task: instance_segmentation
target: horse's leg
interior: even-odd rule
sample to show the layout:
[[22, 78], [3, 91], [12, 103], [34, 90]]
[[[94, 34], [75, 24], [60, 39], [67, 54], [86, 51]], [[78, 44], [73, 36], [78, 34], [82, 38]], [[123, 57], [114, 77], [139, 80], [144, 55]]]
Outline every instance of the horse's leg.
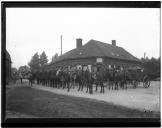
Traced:
[[114, 88], [116, 91], [117, 82], [115, 80], [115, 88]]
[[102, 87], [101, 83], [99, 84], [101, 88], [100, 93], [102, 93]]
[[61, 88], [61, 81], [59, 81], [58, 86], [58, 88]]
[[53, 87], [52, 82], [52, 80], [49, 80], [50, 87]]
[[46, 86], [45, 81], [44, 79], [43, 81], [43, 85]]
[[98, 83], [96, 83], [96, 90], [95, 91], [97, 92]]
[[101, 85], [101, 93], [105, 92], [104, 91], [104, 87], [103, 89], [104, 86], [103, 83], [99, 84]]
[[83, 91], [83, 83], [81, 83], [81, 91]]
[[80, 91], [81, 86], [80, 83], [81, 82], [77, 82], [79, 83], [78, 91]]
[[88, 87], [89, 89], [87, 82], [86, 85], [87, 89], [86, 94], [88, 91]]
[[117, 91], [118, 83], [117, 81], [116, 83], [116, 87], [115, 87]]
[[71, 81], [71, 85], [70, 88], [74, 87], [73, 86], [73, 81]]
[[57, 87], [59, 90], [60, 85], [60, 81], [57, 80]]
[[62, 83], [62, 87], [64, 90], [65, 86], [65, 81], [63, 81]]
[[125, 83], [123, 79], [123, 89], [125, 89]]
[[67, 82], [67, 86], [68, 92], [70, 91], [69, 84], [69, 82]]
[[120, 82], [118, 80], [117, 85], [117, 91], [119, 88]]
[[108, 84], [108, 88], [110, 91], [111, 86], [111, 82], [109, 80]]
[[55, 82], [56, 86], [55, 84], [56, 88], [58, 88], [58, 82], [57, 78]]
[[67, 82], [65, 80], [64, 82], [64, 88], [68, 87], [67, 86]]
[[31, 87], [32, 85], [32, 80], [31, 82]]
[[103, 84], [101, 82], [101, 93], [103, 93]]
[[60, 88], [64, 87], [63, 86], [63, 84], [61, 80]]
[[125, 82], [126, 90], [127, 88], [127, 83]]
[[48, 82], [48, 80], [46, 80], [46, 86], [49, 87]]
[[56, 88], [56, 80], [54, 78], [53, 83], [53, 87]]
[[122, 80], [120, 83], [120, 88], [124, 89]]
[[52, 87], [51, 80], [48, 80], [48, 83], [50, 87]]
[[55, 88], [57, 88], [57, 83], [56, 79], [53, 80], [54, 84], [53, 82]]
[[75, 88], [75, 83], [76, 85], [75, 80], [75, 78], [74, 80], [73, 89]]
[[48, 88], [47, 80], [45, 80], [45, 84]]
[[118, 87], [121, 88], [122, 88], [121, 81], [118, 82]]
[[104, 92], [104, 84], [103, 86], [103, 94]]
[[78, 83], [78, 92], [80, 89], [80, 85]]
[[63, 80], [62, 82], [62, 89], [66, 88], [65, 87], [65, 84]]
[[111, 81], [111, 88], [113, 91], [113, 81]]
[[51, 85], [54, 89], [53, 81], [51, 78], [50, 83], [51, 81]]
[[92, 94], [93, 94], [93, 84], [89, 83], [89, 93]]
[[58, 90], [61, 86], [61, 82], [62, 81], [58, 80]]
[[113, 91], [114, 82], [112, 80], [111, 84], [111, 88]]
[[81, 80], [81, 91], [83, 91], [83, 88], [84, 84]]
[[124, 81], [121, 81], [120, 86], [123, 90], [124, 89], [123, 82]]
[[117, 82], [117, 86], [116, 87], [118, 88], [116, 88], [118, 91], [119, 83], [120, 82]]

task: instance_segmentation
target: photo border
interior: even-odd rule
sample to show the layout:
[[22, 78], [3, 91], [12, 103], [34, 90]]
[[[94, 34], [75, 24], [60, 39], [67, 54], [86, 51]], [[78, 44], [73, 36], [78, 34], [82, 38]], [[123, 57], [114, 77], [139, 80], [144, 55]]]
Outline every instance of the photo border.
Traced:
[[45, 127], [60, 126], [64, 127], [65, 126], [74, 126], [72, 127], [81, 126], [79, 127], [85, 126], [89, 127], [93, 126], [97, 127], [104, 126], [116, 126], [114, 127], [121, 126], [129, 126], [138, 127], [140, 126], [151, 127], [153, 126], [160, 127], [160, 118], [76, 118], [71, 118], [73, 119], [67, 118], [15, 118], [11, 118], [7, 119], [5, 118], [6, 106], [6, 87], [5, 83], [6, 79], [5, 77], [6, 75], [5, 71], [6, 67], [6, 61], [5, 63], [6, 55], [6, 8], [62, 8], [60, 7], [69, 8], [161, 8], [161, 2], [159, 1], [63, 1], [47, 2], [41, 1], [19, 2], [14, 1], [12, 2], [7, 2], [2, 1], [1, 4], [1, 57], [1, 63], [2, 61], [1, 70], [1, 94], [2, 98], [1, 107], [1, 114], [2, 120], [1, 118], [2, 124], [1, 122], [2, 127], [19, 126], [17, 127], [36, 126]]

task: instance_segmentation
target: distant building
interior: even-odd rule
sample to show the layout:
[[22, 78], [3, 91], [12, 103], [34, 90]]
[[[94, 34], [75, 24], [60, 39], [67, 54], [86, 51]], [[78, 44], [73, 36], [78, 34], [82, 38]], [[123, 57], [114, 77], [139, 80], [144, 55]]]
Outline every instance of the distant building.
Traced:
[[132, 55], [127, 51], [123, 48], [116, 45], [116, 40], [112, 40], [112, 44], [104, 43], [99, 41], [93, 40], [88, 41], [85, 45], [82, 46], [82, 39], [77, 39], [76, 42], [76, 48], [68, 52], [67, 52], [58, 58], [55, 62], [50, 64], [51, 69], [52, 68], [55, 67], [64, 66], [71, 65], [69, 66], [84, 65], [98, 65], [102, 64], [106, 65], [110, 67], [114, 66], [116, 67], [120, 66], [124, 67], [131, 66], [136, 66], [141, 64], [140, 60]]
[[10, 55], [6, 49], [6, 84], [9, 84], [9, 82], [11, 79], [11, 65], [12, 63]]

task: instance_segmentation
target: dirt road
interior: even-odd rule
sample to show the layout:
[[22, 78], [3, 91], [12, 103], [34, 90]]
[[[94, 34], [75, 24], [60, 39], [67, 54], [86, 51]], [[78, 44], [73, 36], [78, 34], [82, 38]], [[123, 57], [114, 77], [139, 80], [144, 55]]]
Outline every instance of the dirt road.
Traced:
[[108, 90], [106, 87], [104, 95], [100, 93], [100, 88], [98, 88], [98, 92], [95, 92], [95, 87], [93, 90], [94, 93], [91, 95], [87, 93], [86, 94], [86, 89], [85, 87], [84, 91], [77, 91], [77, 88], [69, 90], [71, 91], [67, 93], [67, 89], [59, 89], [47, 87], [36, 85], [33, 86], [33, 88], [44, 90], [52, 92], [59, 94], [68, 95], [78, 97], [82, 97], [94, 99], [104, 101], [115, 104], [116, 105], [121, 105], [129, 108], [133, 108], [145, 111], [153, 111], [160, 112], [160, 82], [158, 81], [152, 81], [151, 84], [152, 85], [148, 88], [144, 88], [142, 84], [142, 83], [135, 89], [133, 89], [130, 85], [127, 90], [121, 90], [123, 89], [117, 90]]

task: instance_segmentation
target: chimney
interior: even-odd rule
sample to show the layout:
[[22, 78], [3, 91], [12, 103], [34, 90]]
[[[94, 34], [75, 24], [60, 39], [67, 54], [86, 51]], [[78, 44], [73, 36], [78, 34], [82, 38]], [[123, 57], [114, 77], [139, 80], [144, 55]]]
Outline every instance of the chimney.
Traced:
[[115, 46], [116, 46], [116, 40], [112, 40], [112, 45]]
[[82, 40], [83, 39], [79, 38], [77, 39], [76, 40], [76, 48], [78, 48], [82, 47]]

